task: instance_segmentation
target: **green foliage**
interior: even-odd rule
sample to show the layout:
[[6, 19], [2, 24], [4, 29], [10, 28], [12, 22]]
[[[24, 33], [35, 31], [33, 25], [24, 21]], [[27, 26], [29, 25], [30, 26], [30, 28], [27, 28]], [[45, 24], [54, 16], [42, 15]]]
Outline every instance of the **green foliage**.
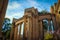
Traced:
[[8, 18], [3, 19], [5, 20], [9, 20], [10, 22], [10, 19]]
[[42, 10], [41, 13], [46, 14], [49, 12], [45, 10]]
[[42, 10], [42, 11], [37, 14], [46, 14], [50, 13], [46, 10]]
[[10, 23], [10, 19], [9, 18], [5, 18], [2, 29], [3, 36], [7, 38], [9, 38], [11, 29], [12, 24]]
[[7, 31], [6, 36], [6, 38], [10, 38], [10, 31], [11, 30]]
[[44, 39], [47, 40], [52, 39], [53, 38], [53, 34], [47, 33], [44, 35]]

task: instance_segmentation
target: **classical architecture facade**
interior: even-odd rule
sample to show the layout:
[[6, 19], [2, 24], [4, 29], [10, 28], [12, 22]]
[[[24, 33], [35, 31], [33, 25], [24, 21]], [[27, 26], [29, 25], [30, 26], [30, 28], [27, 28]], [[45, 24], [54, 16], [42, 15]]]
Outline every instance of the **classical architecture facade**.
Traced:
[[9, 0], [0, 0], [0, 40], [2, 40], [2, 33], [1, 30], [2, 32], [2, 27], [4, 19], [6, 12], [8, 1]]
[[[19, 19], [15, 19], [14, 17], [13, 22], [11, 33], [10, 36], [10, 40], [44, 40], [44, 33], [47, 32], [52, 31], [52, 34], [55, 30], [56, 32], [59, 27], [58, 22], [58, 18], [56, 17], [60, 17], [57, 15], [60, 15], [60, 0], [58, 0], [58, 3], [55, 3], [53, 7], [52, 5], [50, 9], [51, 12], [49, 13], [43, 14], [39, 12], [38, 11], [37, 9], [33, 7], [25, 9], [24, 14], [24, 16], [23, 17]], [[47, 24], [47, 31], [44, 27], [44, 22], [48, 23]], [[49, 27], [53, 28], [51, 29], [53, 30], [49, 30]]]

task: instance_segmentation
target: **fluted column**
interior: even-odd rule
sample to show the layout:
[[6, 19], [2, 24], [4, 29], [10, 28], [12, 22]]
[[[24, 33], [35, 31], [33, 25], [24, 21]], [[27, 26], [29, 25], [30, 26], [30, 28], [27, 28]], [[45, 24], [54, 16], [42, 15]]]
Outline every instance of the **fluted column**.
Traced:
[[17, 36], [18, 30], [18, 25], [15, 26], [14, 36], [14, 40], [17, 40]]
[[28, 18], [29, 24], [29, 29], [28, 33], [29, 31], [28, 36], [28, 40], [32, 40], [33, 34], [33, 25], [32, 27], [33, 23], [32, 18], [30, 17]]
[[21, 31], [22, 23], [20, 23], [19, 26], [19, 33], [17, 35], [17, 40], [21, 40]]
[[35, 21], [36, 25], [36, 30], [35, 33], [36, 31], [36, 36], [35, 40], [39, 40], [39, 29], [38, 20], [38, 16], [36, 16], [36, 23]]
[[26, 16], [24, 16], [24, 27], [23, 36], [23, 40], [27, 38], [25, 37], [26, 35], [25, 36], [26, 32], [25, 33], [26, 29]]
[[43, 29], [44, 31], [42, 21], [40, 19], [40, 36], [41, 40], [43, 40], [43, 35], [44, 37], [43, 33]]
[[33, 36], [32, 40], [35, 40], [36, 36], [36, 19], [34, 15], [33, 18], [33, 31], [32, 29], [33, 33], [32, 32]]
[[21, 40], [21, 32], [22, 24], [20, 24], [20, 29], [19, 36], [19, 40]]
[[0, 38], [0, 40], [2, 36], [2, 32], [1, 31], [2, 31], [2, 27], [4, 19], [6, 13], [7, 3], [8, 5], [8, 0], [0, 0]]
[[10, 40], [14, 40], [14, 36], [15, 28], [15, 23], [13, 23], [10, 34]]

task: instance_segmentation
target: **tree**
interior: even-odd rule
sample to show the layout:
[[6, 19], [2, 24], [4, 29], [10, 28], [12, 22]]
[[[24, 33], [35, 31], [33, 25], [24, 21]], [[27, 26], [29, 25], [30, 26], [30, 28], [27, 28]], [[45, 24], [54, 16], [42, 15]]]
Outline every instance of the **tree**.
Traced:
[[50, 13], [46, 10], [42, 10], [42, 11], [38, 13], [40, 14], [46, 14]]
[[10, 19], [9, 18], [5, 18], [4, 21], [2, 28], [2, 31], [4, 38], [9, 38], [10, 34], [11, 26]]
[[42, 10], [41, 13], [43, 14], [45, 14], [50, 13], [46, 10]]

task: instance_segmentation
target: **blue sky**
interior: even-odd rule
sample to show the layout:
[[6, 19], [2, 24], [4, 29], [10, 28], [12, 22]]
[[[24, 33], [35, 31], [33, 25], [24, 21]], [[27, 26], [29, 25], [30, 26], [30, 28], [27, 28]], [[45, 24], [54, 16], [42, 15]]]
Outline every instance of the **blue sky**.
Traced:
[[7, 6], [6, 16], [4, 16], [11, 19], [11, 23], [13, 18], [17, 18], [17, 19], [22, 17], [24, 14], [24, 9], [32, 7], [34, 7], [38, 9], [38, 11], [41, 11], [47, 9], [45, 10], [50, 11], [50, 6], [57, 2], [57, 0], [9, 0], [8, 7]]

